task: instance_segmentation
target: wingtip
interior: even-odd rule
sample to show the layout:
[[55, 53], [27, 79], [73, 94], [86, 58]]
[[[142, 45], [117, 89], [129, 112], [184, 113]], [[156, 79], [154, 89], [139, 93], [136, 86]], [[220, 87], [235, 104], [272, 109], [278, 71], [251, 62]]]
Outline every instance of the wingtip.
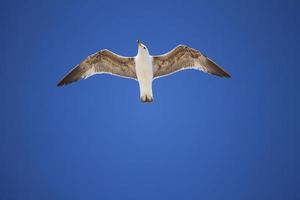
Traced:
[[57, 87], [61, 87], [65, 85], [66, 85], [66, 81], [65, 83], [62, 79], [61, 81], [57, 83]]
[[231, 78], [231, 75], [228, 73], [227, 73], [222, 77], [227, 78]]

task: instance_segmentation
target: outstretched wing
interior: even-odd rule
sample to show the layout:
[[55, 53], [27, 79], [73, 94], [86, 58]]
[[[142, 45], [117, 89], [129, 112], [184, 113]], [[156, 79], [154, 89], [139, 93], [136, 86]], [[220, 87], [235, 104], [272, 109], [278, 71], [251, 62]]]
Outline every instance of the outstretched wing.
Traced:
[[213, 61], [198, 51], [194, 49], [184, 45], [180, 45], [175, 48], [167, 53], [163, 55], [157, 56], [153, 56], [153, 68], [154, 78], [158, 78], [164, 76], [186, 69], [195, 69], [200, 70], [204, 72], [222, 77], [230, 78], [230, 75], [226, 71], [219, 66]]
[[135, 62], [133, 57], [124, 57], [116, 54], [108, 50], [102, 50], [90, 56], [74, 67], [58, 84], [58, 86], [62, 86], [77, 81], [81, 79], [85, 79], [95, 74], [101, 74], [103, 73], [110, 74], [127, 78], [131, 78], [136, 79]]

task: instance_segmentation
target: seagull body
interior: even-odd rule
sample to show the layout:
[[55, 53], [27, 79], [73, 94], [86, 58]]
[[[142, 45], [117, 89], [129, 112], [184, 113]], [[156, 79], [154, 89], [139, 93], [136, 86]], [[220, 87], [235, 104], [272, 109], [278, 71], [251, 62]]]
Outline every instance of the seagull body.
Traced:
[[127, 78], [131, 78], [138, 81], [140, 89], [140, 98], [142, 102], [153, 102], [152, 81], [157, 78], [165, 76], [186, 69], [193, 69], [200, 70], [204, 72], [222, 77], [229, 78], [230, 76], [227, 72], [210, 59], [196, 50], [184, 45], [179, 45], [175, 48], [167, 53], [159, 56], [151, 56], [146, 46], [139, 41], [137, 41], [138, 47], [138, 54], [134, 57], [124, 57], [116, 54], [108, 50], [102, 50], [90, 56], [74, 67], [58, 84], [59, 87], [77, 81], [81, 79], [85, 79], [93, 75], [106, 73]]
[[146, 47], [146, 49], [145, 50], [143, 46], [142, 46], [138, 48], [138, 53], [136, 57], [135, 58], [135, 66], [137, 78], [138, 82], [139, 82], [140, 92], [141, 101], [144, 102], [152, 102], [153, 100], [152, 86], [153, 76], [153, 59], [150, 55]]

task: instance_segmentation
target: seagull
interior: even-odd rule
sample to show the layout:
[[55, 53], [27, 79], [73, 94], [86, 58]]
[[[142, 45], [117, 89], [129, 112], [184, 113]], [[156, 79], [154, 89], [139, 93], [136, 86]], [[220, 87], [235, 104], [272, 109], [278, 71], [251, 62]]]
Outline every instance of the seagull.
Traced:
[[96, 74], [109, 74], [126, 78], [134, 79], [138, 81], [140, 90], [140, 96], [141, 102], [153, 102], [152, 81], [155, 79], [172, 74], [179, 71], [187, 69], [196, 69], [219, 77], [230, 78], [230, 74], [228, 73], [209, 58], [200, 52], [192, 48], [185, 45], [179, 45], [170, 51], [162, 55], [156, 56], [150, 55], [147, 47], [138, 40], [137, 41], [138, 51], [136, 57], [125, 57], [114, 53], [106, 49], [101, 50], [92, 55], [89, 56], [79, 64], [74, 67], [71, 71], [64, 76], [57, 86], [63, 86], [79, 80], [84, 79]]

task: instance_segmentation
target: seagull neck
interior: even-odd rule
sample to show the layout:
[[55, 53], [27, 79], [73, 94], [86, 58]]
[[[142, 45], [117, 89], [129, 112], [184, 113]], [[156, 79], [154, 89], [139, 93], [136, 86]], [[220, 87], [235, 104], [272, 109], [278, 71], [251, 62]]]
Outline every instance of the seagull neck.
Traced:
[[149, 57], [149, 53], [146, 51], [140, 50], [139, 48], [138, 52], [137, 57]]

